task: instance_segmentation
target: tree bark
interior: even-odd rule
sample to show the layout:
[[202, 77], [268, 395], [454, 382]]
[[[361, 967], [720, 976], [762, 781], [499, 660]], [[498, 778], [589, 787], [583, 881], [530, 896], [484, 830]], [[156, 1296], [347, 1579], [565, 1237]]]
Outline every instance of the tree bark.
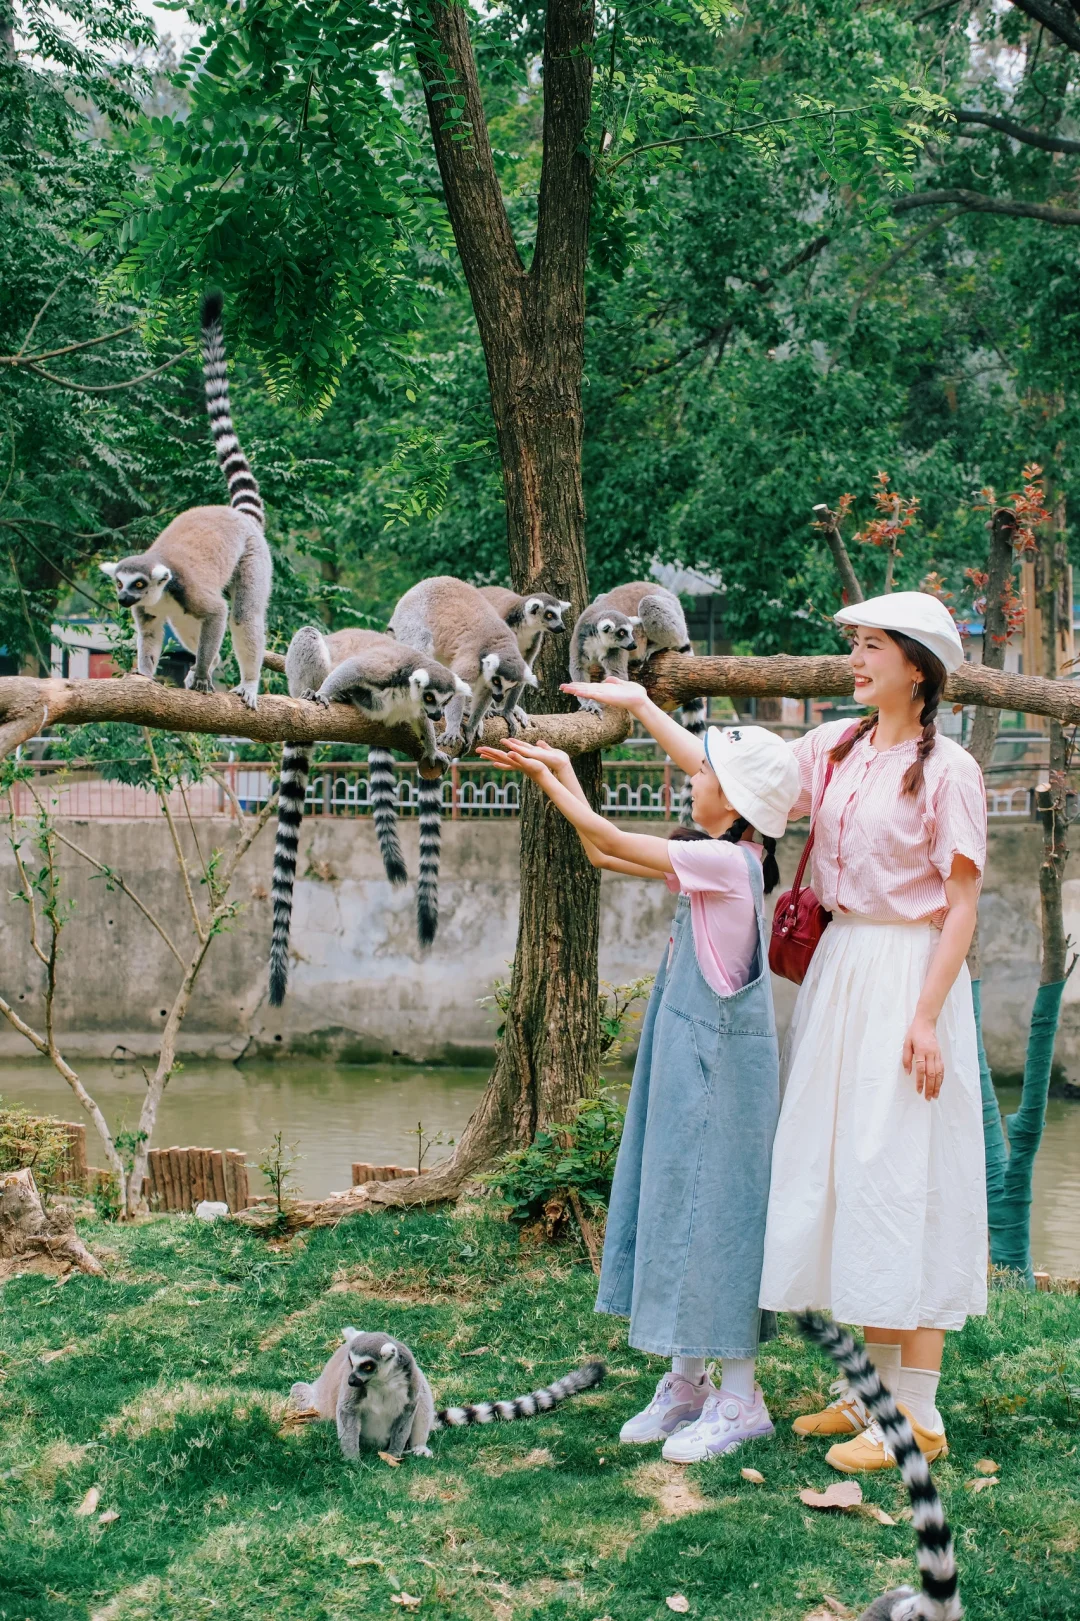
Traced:
[[73, 1217], [67, 1209], [44, 1210], [32, 1172], [24, 1168], [0, 1175], [0, 1277], [17, 1267], [35, 1259], [43, 1260], [53, 1269], [65, 1272], [73, 1268], [95, 1276], [104, 1276], [104, 1267], [75, 1234]]
[[820, 504], [812, 508], [816, 518], [823, 529], [841, 581], [847, 604], [863, 602], [864, 593], [853, 566], [842, 535], [838, 515], [830, 510], [826, 504]]
[[[1005, 600], [1013, 564], [1013, 547], [1017, 526], [1015, 514], [1008, 508], [997, 508], [992, 516], [985, 599], [982, 667], [989, 670], [1003, 671], [1007, 645]], [[991, 765], [999, 727], [999, 710], [991, 707], [979, 707], [974, 718], [969, 751], [978, 764], [985, 780], [987, 769]], [[981, 978], [981, 957], [977, 923], [967, 961], [973, 984]]]

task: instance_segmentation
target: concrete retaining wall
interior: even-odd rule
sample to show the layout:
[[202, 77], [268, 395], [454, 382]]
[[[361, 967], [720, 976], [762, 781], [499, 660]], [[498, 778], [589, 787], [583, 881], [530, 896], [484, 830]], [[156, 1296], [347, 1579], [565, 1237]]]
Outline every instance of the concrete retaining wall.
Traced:
[[[413, 886], [393, 892], [383, 876], [370, 819], [311, 819], [304, 825], [294, 920], [292, 981], [284, 1008], [271, 1010], [266, 1003], [266, 953], [269, 934], [272, 827], [245, 857], [233, 893], [243, 907], [227, 933], [213, 943], [185, 1025], [181, 1050], [226, 1058], [312, 1052], [354, 1061], [392, 1056], [461, 1063], [488, 1059], [496, 1027], [491, 1008], [480, 1004], [513, 955], [517, 912], [517, 822], [458, 821], [444, 824], [440, 932], [433, 950], [422, 955], [415, 942]], [[56, 1024], [72, 1056], [152, 1056], [180, 973], [165, 945], [121, 892], [110, 891], [85, 862], [61, 847], [64, 893], [75, 901], [75, 916], [65, 931]], [[1027, 1022], [1039, 972], [1038, 869], [1042, 836], [1032, 824], [993, 824], [989, 868], [981, 909], [986, 1037], [993, 1064], [1003, 1074], [1021, 1070]], [[186, 953], [191, 929], [166, 828], [155, 822], [63, 822], [71, 838], [127, 879]], [[673, 902], [663, 885], [604, 875], [600, 976], [617, 984], [655, 967], [666, 941]], [[26, 908], [5, 898], [17, 887], [12, 855], [6, 843], [0, 851], [0, 992], [30, 1019], [40, 1018], [42, 973], [27, 947]], [[1068, 988], [1057, 1056], [1071, 1080], [1080, 1079], [1080, 973]], [[195, 823], [203, 853], [232, 836], [221, 820]], [[1080, 938], [1080, 876], [1066, 883], [1066, 922]], [[26, 1056], [26, 1043], [0, 1020], [0, 1056]], [[785, 878], [795, 869], [803, 832], [784, 840], [779, 853]], [[401, 836], [410, 872], [416, 871], [416, 824], [405, 821]], [[777, 983], [778, 1012], [786, 1023], [794, 988]], [[201, 870], [190, 836], [185, 834], [196, 890]], [[659, 831], [659, 824], [637, 823], [638, 831]]]

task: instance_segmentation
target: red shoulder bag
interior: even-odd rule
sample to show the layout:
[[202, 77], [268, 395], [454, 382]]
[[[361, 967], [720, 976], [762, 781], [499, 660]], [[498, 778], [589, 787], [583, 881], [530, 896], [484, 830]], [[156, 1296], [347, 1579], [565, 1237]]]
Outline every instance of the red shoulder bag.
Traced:
[[[803, 982], [818, 944], [831, 918], [831, 913], [822, 906], [817, 896], [809, 886], [803, 887], [803, 877], [813, 844], [817, 818], [834, 770], [834, 763], [829, 760], [821, 795], [799, 863], [792, 888], [779, 896], [774, 912], [769, 950], [769, 966], [774, 973], [797, 984]], [[839, 741], [847, 741], [859, 727], [856, 723]]]

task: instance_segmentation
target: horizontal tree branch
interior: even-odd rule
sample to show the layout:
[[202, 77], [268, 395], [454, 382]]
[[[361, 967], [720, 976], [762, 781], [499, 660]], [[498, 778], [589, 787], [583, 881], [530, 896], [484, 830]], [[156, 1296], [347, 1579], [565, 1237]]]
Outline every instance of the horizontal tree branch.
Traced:
[[[365, 719], [350, 705], [336, 704], [325, 707], [301, 700], [264, 694], [255, 712], [230, 692], [199, 693], [161, 685], [136, 675], [115, 679], [73, 680], [0, 677], [0, 758], [45, 726], [117, 722], [163, 730], [235, 736], [270, 742], [314, 740], [355, 744], [381, 744], [416, 759], [421, 754], [418, 738], [406, 727], [388, 728]], [[574, 755], [612, 746], [625, 738], [630, 724], [624, 712], [614, 710], [600, 717], [579, 713], [536, 716], [526, 735], [546, 740]], [[488, 719], [477, 742], [497, 743], [508, 734], [503, 719]]]
[[895, 199], [891, 205], [894, 215], [925, 207], [942, 206], [958, 206], [967, 211], [1022, 218], [1029, 218], [1060, 226], [1080, 226], [1080, 210], [1010, 198], [997, 198], [981, 193], [958, 189], [946, 189], [909, 194]]
[[[0, 757], [45, 725], [116, 722], [167, 730], [243, 737], [263, 741], [311, 741], [381, 744], [417, 759], [421, 747], [407, 727], [389, 729], [369, 721], [348, 705], [319, 706], [302, 700], [263, 694], [257, 711], [250, 710], [232, 693], [201, 694], [132, 676], [110, 680], [71, 680], [0, 677]], [[654, 655], [643, 678], [654, 700], [669, 709], [694, 696], [850, 696], [854, 680], [847, 656], [699, 657], [669, 653]], [[1067, 725], [1080, 724], [1080, 683], [1025, 676], [967, 663], [946, 680], [945, 701], [1052, 716]], [[613, 709], [600, 717], [584, 713], [534, 715], [526, 735], [542, 738], [574, 755], [614, 746], [628, 734], [627, 716]], [[488, 719], [477, 741], [493, 744], [505, 737], [507, 729], [503, 719]]]
[[180, 361], [189, 357], [189, 350], [182, 350], [163, 364], [136, 377], [120, 382], [98, 385], [83, 384], [60, 377], [29, 361], [23, 361], [19, 363], [33, 375], [40, 377], [66, 389], [91, 394], [97, 394], [127, 389], [165, 372]]
[[[646, 683], [655, 702], [671, 708], [692, 696], [729, 695], [812, 697], [847, 696], [853, 693], [853, 675], [847, 656], [699, 657], [660, 653], [651, 660]], [[1080, 683], [1019, 675], [967, 663], [945, 681], [944, 702], [975, 705], [1050, 716], [1068, 725], [1080, 724]]]
[[1047, 151], [1066, 154], [1080, 154], [1080, 140], [1048, 134], [1022, 125], [1007, 117], [973, 109], [954, 109], [952, 115], [958, 124], [983, 126], [1004, 134], [1022, 143]]

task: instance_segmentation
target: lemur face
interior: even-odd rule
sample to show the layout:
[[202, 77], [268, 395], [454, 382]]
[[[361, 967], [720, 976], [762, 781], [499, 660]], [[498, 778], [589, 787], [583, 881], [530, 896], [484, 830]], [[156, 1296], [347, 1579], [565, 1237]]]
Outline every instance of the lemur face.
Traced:
[[374, 1336], [362, 1334], [350, 1329], [342, 1331], [347, 1337], [350, 1371], [347, 1382], [350, 1387], [365, 1395], [372, 1380], [377, 1380], [380, 1374], [388, 1369], [396, 1360], [397, 1352], [393, 1343], [387, 1342], [380, 1345], [375, 1341], [376, 1349], [371, 1349]]
[[545, 596], [528, 598], [523, 615], [531, 628], [541, 627], [548, 634], [558, 634], [566, 630], [563, 618], [564, 613], [571, 607], [571, 603]]
[[172, 571], [161, 563], [143, 566], [143, 559], [133, 558], [114, 563], [104, 563], [100, 565], [102, 572], [112, 578], [116, 589], [118, 602], [121, 606], [130, 607], [140, 604], [147, 608], [159, 602], [162, 595], [172, 578]]
[[605, 638], [610, 646], [629, 649], [635, 646], [634, 624], [628, 618], [621, 616], [617, 619], [610, 616], [606, 616], [598, 622], [598, 630]]

